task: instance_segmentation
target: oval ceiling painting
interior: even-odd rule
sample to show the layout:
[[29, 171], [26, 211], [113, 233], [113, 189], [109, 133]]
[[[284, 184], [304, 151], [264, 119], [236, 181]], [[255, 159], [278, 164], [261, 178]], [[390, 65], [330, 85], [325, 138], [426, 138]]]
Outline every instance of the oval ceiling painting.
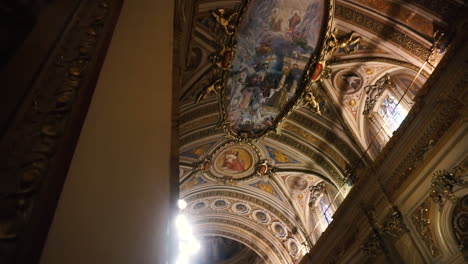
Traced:
[[325, 32], [323, 27], [325, 10], [329, 10], [325, 0], [251, 0], [246, 11], [242, 16], [237, 32], [235, 55], [225, 82], [225, 107], [227, 122], [231, 133], [253, 137], [257, 137], [274, 128], [279, 119], [291, 109], [303, 90], [304, 73], [312, 55], [320, 51], [318, 44]]

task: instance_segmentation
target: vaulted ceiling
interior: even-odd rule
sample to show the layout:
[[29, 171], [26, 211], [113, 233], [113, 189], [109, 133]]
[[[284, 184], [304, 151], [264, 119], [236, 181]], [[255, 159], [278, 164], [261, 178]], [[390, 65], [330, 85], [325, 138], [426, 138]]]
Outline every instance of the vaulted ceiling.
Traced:
[[[327, 199], [329, 210], [333, 212], [352, 187], [352, 172], [358, 168], [370, 165], [393, 133], [392, 129], [384, 128], [375, 104], [369, 109], [369, 98], [375, 99], [378, 105], [386, 95], [394, 95], [408, 112], [416, 99], [418, 92], [439, 62], [451, 37], [451, 19], [457, 16], [458, 1], [398, 0], [352, 0], [348, 1], [288, 0], [294, 7], [280, 8], [285, 0], [267, 1], [256, 0], [236, 1], [180, 0], [176, 11], [175, 46], [177, 50], [174, 67], [177, 77], [179, 105], [180, 196], [188, 202], [187, 212], [191, 215], [198, 236], [210, 240], [219, 237], [240, 242], [258, 255], [255, 263], [296, 263], [307, 252], [304, 243], [313, 244], [327, 225], [313, 209], [321, 207], [318, 201]], [[313, 90], [319, 111], [296, 94], [288, 96], [291, 110], [285, 109], [274, 122], [280, 123], [278, 129], [257, 137], [245, 136], [245, 123], [234, 127], [231, 112], [226, 112], [227, 105], [233, 100], [233, 95], [226, 92], [232, 80], [253, 82], [260, 71], [256, 65], [237, 67], [238, 57], [221, 67], [226, 56], [227, 44], [235, 43], [240, 37], [238, 31], [256, 21], [268, 22], [274, 32], [274, 21], [279, 23], [276, 31], [295, 36], [295, 14], [305, 23], [311, 4], [323, 5], [325, 18], [320, 31], [316, 30], [319, 39], [310, 59], [301, 60], [305, 47], [292, 60], [307, 73], [320, 47], [326, 47], [332, 31], [340, 41], [349, 37], [360, 38], [359, 43], [339, 47], [328, 55], [323, 73]], [[384, 88], [377, 97], [372, 97], [372, 91], [385, 78], [389, 78], [391, 85]], [[271, 52], [274, 47], [254, 42], [253, 46], [257, 54]], [[251, 254], [239, 246], [239, 257], [229, 262], [225, 259], [216, 263], [235, 263]], [[268, 15], [255, 17], [251, 9], [263, 7]], [[262, 98], [273, 101], [274, 96], [263, 91]], [[219, 18], [226, 18], [228, 28], [220, 25]], [[248, 90], [243, 90], [239, 98], [245, 99]], [[306, 82], [297, 81], [301, 87], [306, 87]], [[333, 20], [327, 20], [328, 10]], [[242, 102], [237, 102], [237, 108], [242, 108]], [[242, 77], [242, 71], [250, 77]]]

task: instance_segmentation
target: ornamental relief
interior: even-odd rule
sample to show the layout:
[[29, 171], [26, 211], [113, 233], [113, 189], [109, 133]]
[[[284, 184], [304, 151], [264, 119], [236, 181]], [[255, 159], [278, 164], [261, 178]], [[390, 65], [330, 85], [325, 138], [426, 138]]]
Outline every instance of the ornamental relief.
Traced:
[[208, 198], [196, 200], [189, 203], [188, 208], [190, 214], [197, 215], [202, 215], [209, 211], [223, 212], [246, 218], [262, 226], [270, 232], [274, 236], [279, 239], [284, 247], [288, 249], [292, 256], [299, 257], [300, 252], [298, 238], [294, 233], [298, 230], [294, 228], [289, 228], [286, 224], [269, 211], [254, 204], [241, 200], [229, 199], [222, 197], [224, 198]]
[[411, 218], [413, 225], [415, 228], [426, 249], [429, 251], [430, 255], [434, 258], [440, 255], [440, 250], [435, 240], [434, 234], [432, 228], [432, 212], [433, 208], [432, 203], [430, 199], [427, 199], [412, 213]]

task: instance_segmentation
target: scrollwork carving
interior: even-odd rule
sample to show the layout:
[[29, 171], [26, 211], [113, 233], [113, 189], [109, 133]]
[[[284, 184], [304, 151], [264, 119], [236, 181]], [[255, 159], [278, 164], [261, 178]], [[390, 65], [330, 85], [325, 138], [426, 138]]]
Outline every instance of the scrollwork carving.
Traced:
[[366, 116], [370, 116], [371, 111], [384, 91], [389, 88], [391, 89], [395, 89], [396, 87], [393, 83], [388, 75], [385, 75], [385, 76], [376, 81], [375, 84], [370, 85], [365, 87], [364, 90], [367, 96], [366, 97], [365, 103], [364, 110], [362, 114]]
[[369, 236], [365, 241], [361, 248], [366, 254], [369, 258], [374, 258], [384, 253], [384, 246], [382, 241], [379, 235], [375, 232], [374, 232], [369, 235]]
[[392, 207], [392, 210], [390, 214], [384, 221], [384, 222], [379, 228], [382, 233], [386, 235], [393, 241], [395, 241], [399, 239], [403, 234], [409, 231], [403, 221], [403, 218], [400, 212], [396, 207]]
[[64, 165], [58, 156], [62, 155], [72, 147], [68, 133], [73, 129], [78, 129], [75, 122], [79, 120], [76, 112], [82, 111], [86, 101], [92, 88], [90, 86], [100, 64], [99, 53], [103, 51], [113, 27], [112, 22], [116, 18], [115, 14], [119, 12], [121, 1], [79, 1], [73, 12], [69, 24], [64, 26], [64, 31], [59, 37], [42, 69], [38, 71], [36, 80], [31, 86], [29, 94], [25, 98], [17, 116], [0, 146], [0, 153], [8, 158], [0, 159], [0, 176], [8, 182], [15, 181], [16, 189], [2, 190], [0, 200], [0, 263], [17, 252], [9, 251], [5, 245], [12, 245], [24, 236], [30, 235], [26, 230], [31, 221], [32, 210], [39, 198], [39, 193], [45, 180], [52, 181], [57, 181], [57, 169]]
[[459, 248], [463, 251], [466, 259], [468, 251], [468, 195], [463, 196], [465, 197], [460, 198], [453, 212], [453, 217], [452, 221], [453, 225], [453, 231], [459, 244]]
[[435, 203], [441, 208], [444, 204], [446, 200], [456, 202], [458, 198], [454, 195], [453, 190], [456, 186], [464, 185], [468, 183], [462, 179], [457, 175], [457, 170], [456, 169], [450, 172], [443, 170], [436, 171], [433, 175], [430, 191], [430, 196]]
[[430, 203], [427, 199], [420, 207], [416, 209], [412, 216], [413, 224], [415, 225], [416, 229], [422, 240], [432, 256], [435, 257], [439, 255], [439, 250], [433, 238], [433, 235], [431, 227], [430, 212]]
[[310, 207], [314, 206], [319, 197], [326, 191], [325, 187], [325, 183], [322, 181], [314, 186], [310, 186], [309, 191], [310, 189], [311, 194], [310, 195], [309, 207]]

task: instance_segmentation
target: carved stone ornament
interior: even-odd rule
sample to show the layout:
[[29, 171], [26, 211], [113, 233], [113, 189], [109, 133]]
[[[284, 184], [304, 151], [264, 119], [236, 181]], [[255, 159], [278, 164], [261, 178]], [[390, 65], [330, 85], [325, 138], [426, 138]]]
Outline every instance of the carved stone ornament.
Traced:
[[382, 94], [385, 90], [389, 88], [394, 89], [396, 88], [395, 84], [392, 82], [389, 75], [386, 75], [381, 78], [374, 83], [376, 84], [369, 85], [363, 88], [366, 94], [365, 107], [364, 105], [363, 115], [368, 116], [370, 116], [370, 114], [375, 105]]
[[452, 221], [453, 225], [453, 230], [460, 248], [463, 252], [465, 259], [468, 257], [468, 195], [466, 195], [458, 201], [456, 206], [453, 212], [453, 217]]
[[[52, 185], [51, 182], [60, 181], [59, 171], [65, 166], [64, 159], [69, 148], [73, 147], [71, 134], [80, 127], [78, 113], [92, 94], [92, 80], [99, 70], [100, 54], [104, 51], [113, 28], [113, 24], [120, 9], [121, 1], [105, 1], [78, 1], [73, 5], [69, 21], [54, 45], [42, 67], [37, 73], [36, 79], [31, 85], [29, 94], [25, 95], [17, 115], [0, 143], [0, 174], [3, 181], [17, 183], [8, 188], [2, 188], [0, 195], [0, 263], [31, 263], [36, 261], [16, 261], [30, 253], [28, 246], [40, 247], [41, 233], [48, 221], [46, 216], [37, 213], [37, 208], [44, 208], [44, 201], [55, 202], [45, 197], [44, 190]], [[41, 223], [37, 226], [30, 226], [34, 223]], [[1, 187], [9, 187], [5, 184]]]
[[430, 204], [431, 206], [430, 200], [426, 200], [420, 207], [416, 209], [412, 216], [413, 223], [418, 233], [432, 257], [436, 257], [440, 255], [439, 250], [433, 238], [433, 235], [431, 227], [430, 212]]
[[380, 231], [388, 237], [393, 241], [395, 241], [399, 239], [405, 233], [409, 231], [403, 221], [403, 218], [400, 211], [396, 207], [392, 207], [392, 209], [391, 213], [385, 220], [383, 224], [379, 227]]
[[444, 204], [447, 199], [455, 203], [457, 201], [457, 197], [453, 193], [454, 188], [459, 185], [464, 185], [468, 183], [462, 179], [456, 174], [457, 170], [450, 172], [443, 170], [438, 171], [434, 172], [430, 190], [430, 195], [433, 201], [438, 204], [440, 209]]
[[371, 233], [362, 246], [362, 249], [366, 254], [369, 258], [374, 258], [384, 253], [384, 247], [383, 242], [377, 232], [376, 233], [375, 231]]
[[311, 186], [310, 189], [311, 194], [310, 195], [309, 207], [310, 207], [314, 206], [319, 197], [326, 191], [325, 187], [325, 183], [323, 181], [313, 186]]

